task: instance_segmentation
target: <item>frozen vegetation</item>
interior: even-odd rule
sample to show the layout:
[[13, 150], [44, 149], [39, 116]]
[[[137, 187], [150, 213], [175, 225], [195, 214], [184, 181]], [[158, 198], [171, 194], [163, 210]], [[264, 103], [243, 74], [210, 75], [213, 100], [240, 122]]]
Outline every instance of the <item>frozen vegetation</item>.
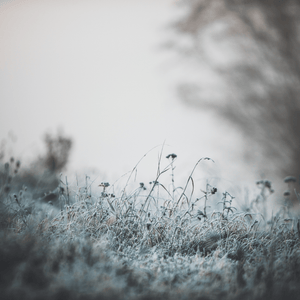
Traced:
[[[0, 166], [1, 189], [0, 194], [1, 206], [0, 289], [1, 299], [146, 299], [300, 299], [300, 228], [298, 216], [295, 212], [297, 204], [290, 200], [294, 194], [298, 202], [299, 195], [293, 190], [286, 190], [281, 208], [269, 218], [266, 217], [266, 203], [268, 196], [274, 192], [270, 180], [257, 181], [258, 195], [242, 212], [235, 208], [238, 199], [226, 191], [222, 191], [206, 182], [200, 191], [194, 189], [193, 173], [205, 161], [213, 163], [209, 157], [198, 161], [182, 187], [175, 186], [175, 165], [177, 156], [171, 153], [166, 157], [161, 154], [158, 163], [157, 174], [150, 183], [135, 183], [132, 178], [137, 165], [128, 176], [127, 184], [120, 188], [111, 183], [103, 182], [92, 189], [96, 183], [86, 177], [83, 184], [70, 185], [66, 177], [32, 167], [28, 170], [12, 158]], [[161, 175], [170, 174], [170, 186], [160, 184]], [[284, 180], [289, 184], [295, 181], [295, 177], [288, 177]], [[131, 191], [129, 186], [136, 186]]]

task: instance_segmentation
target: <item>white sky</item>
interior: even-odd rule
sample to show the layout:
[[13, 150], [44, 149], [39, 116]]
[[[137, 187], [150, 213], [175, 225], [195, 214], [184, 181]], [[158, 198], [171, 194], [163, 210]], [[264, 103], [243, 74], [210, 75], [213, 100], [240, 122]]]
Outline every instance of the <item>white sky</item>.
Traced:
[[[18, 138], [12, 147], [14, 155], [24, 160], [43, 152], [41, 139], [46, 131], [56, 133], [58, 128], [62, 128], [65, 134], [73, 138], [74, 146], [70, 163], [70, 170], [75, 171], [92, 168], [105, 173], [107, 178], [116, 179], [131, 169], [146, 152], [166, 140], [165, 154], [175, 152], [178, 156], [178, 170], [185, 179], [198, 159], [204, 156], [212, 157], [218, 166], [211, 170], [209, 176], [220, 176], [228, 179], [237, 178], [247, 178], [245, 172], [241, 173], [242, 164], [236, 133], [233, 129], [222, 123], [212, 115], [184, 106], [175, 96], [174, 87], [181, 78], [188, 78], [184, 68], [173, 66], [172, 54], [160, 50], [159, 46], [164, 43], [168, 34], [163, 29], [176, 15], [176, 1], [168, 0], [17, 0], [8, 2], [0, 7], [0, 97], [1, 101], [0, 120], [0, 139], [7, 138], [10, 131]], [[159, 147], [146, 157], [139, 170], [140, 181], [154, 179]], [[202, 80], [210, 80], [204, 70]]]

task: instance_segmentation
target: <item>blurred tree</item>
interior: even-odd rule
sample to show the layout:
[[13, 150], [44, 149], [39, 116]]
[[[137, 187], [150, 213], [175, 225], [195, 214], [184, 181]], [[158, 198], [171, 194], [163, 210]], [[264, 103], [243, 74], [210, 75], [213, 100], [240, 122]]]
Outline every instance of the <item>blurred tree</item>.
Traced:
[[240, 129], [248, 141], [248, 153], [250, 157], [254, 147], [262, 153], [265, 161], [274, 166], [280, 176], [293, 175], [298, 177], [300, 173], [300, 25], [300, 0], [185, 0], [182, 4], [186, 12], [172, 27], [185, 39], [177, 39], [172, 45], [189, 56], [208, 64], [222, 80], [225, 88], [221, 90], [222, 94], [221, 101], [213, 100], [201, 93], [201, 84], [184, 84], [179, 87], [179, 92], [185, 102], [202, 107], [211, 108], [230, 121]]

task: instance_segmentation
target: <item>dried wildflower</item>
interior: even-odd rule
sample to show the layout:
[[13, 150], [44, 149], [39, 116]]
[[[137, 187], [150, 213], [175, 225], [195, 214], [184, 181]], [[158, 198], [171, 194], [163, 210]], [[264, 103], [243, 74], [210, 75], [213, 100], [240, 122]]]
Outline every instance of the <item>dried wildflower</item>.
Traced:
[[140, 188], [144, 190], [146, 190], [146, 187], [145, 187], [143, 182], [140, 183]]
[[288, 176], [284, 178], [284, 182], [287, 183], [292, 182], [296, 182], [296, 177], [290, 176]]
[[260, 189], [261, 188], [266, 187], [266, 188], [271, 189], [271, 183], [272, 185], [271, 181], [267, 180], [260, 180], [256, 182], [256, 185], [258, 185]]
[[16, 162], [16, 167], [19, 168], [20, 168], [21, 163], [18, 159]]
[[177, 156], [177, 155], [173, 153], [168, 155], [166, 157], [168, 160], [170, 157], [174, 160]]
[[106, 187], [105, 188], [111, 185], [107, 182], [100, 182], [102, 183], [98, 186], [102, 187]]
[[284, 192], [283, 195], [285, 196], [289, 196], [290, 195], [290, 191], [288, 190]]
[[11, 157], [10, 159], [10, 163], [13, 163], [14, 161], [14, 157]]
[[149, 184], [159, 185], [159, 182], [157, 181], [151, 181], [153, 182], [149, 182]]
[[217, 192], [217, 188], [213, 187], [211, 190], [211, 194], [215, 194]]
[[271, 186], [271, 182], [269, 180], [265, 180], [264, 183], [265, 187], [269, 188], [270, 190]]

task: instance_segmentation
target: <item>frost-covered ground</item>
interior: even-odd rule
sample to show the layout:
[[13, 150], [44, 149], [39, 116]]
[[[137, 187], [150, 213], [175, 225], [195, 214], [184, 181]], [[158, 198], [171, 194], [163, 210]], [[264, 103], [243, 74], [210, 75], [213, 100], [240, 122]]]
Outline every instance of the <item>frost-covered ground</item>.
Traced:
[[[284, 299], [298, 299], [300, 294], [300, 224], [286, 193], [286, 203], [269, 219], [263, 217], [267, 197], [273, 192], [271, 184], [268, 180], [257, 181], [258, 195], [242, 212], [235, 208], [236, 199], [228, 192], [219, 190], [207, 182], [200, 192], [195, 192], [193, 175], [195, 170], [206, 158], [198, 161], [184, 185], [175, 188], [174, 177], [175, 154], [170, 154], [168, 165], [163, 169], [159, 163], [157, 175], [151, 183], [130, 183], [133, 173], [128, 176], [127, 183], [120, 189], [106, 182], [101, 182], [98, 193], [91, 188], [94, 183], [86, 177], [84, 184], [69, 185], [68, 181], [49, 173], [39, 175], [37, 171], [22, 170], [14, 161], [1, 166], [1, 212], [0, 287], [1, 299]], [[170, 172], [171, 183], [167, 187], [160, 182], [161, 175]], [[51, 188], [51, 193], [45, 192]], [[135, 189], [128, 188], [135, 185]]]

